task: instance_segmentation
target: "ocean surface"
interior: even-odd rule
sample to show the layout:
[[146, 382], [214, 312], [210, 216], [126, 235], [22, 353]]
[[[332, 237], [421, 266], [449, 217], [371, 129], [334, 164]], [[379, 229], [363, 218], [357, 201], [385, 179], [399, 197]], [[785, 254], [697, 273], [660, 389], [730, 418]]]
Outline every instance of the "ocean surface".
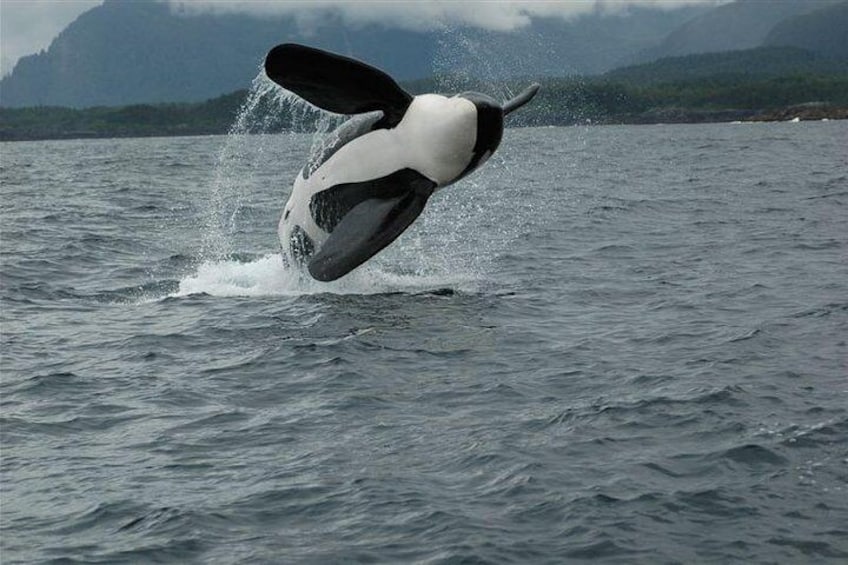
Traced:
[[333, 284], [312, 282], [282, 268], [275, 228], [293, 179], [309, 152], [313, 137], [302, 134], [2, 143], [2, 290], [0, 562], [13, 563], [567, 563], [846, 563], [848, 551], [848, 121], [825, 122], [509, 129], [494, 159], [471, 177], [437, 194], [412, 229], [364, 268]]

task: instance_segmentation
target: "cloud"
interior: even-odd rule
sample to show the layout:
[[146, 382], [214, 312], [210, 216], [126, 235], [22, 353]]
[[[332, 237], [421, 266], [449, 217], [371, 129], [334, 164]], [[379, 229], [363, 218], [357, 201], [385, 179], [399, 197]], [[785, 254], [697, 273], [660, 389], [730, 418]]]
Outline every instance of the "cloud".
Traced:
[[717, 3], [721, 0], [576, 0], [542, 1], [488, 0], [468, 1], [446, 0], [293, 0], [289, 1], [269, 0], [163, 0], [169, 2], [176, 12], [188, 15], [200, 13], [242, 13], [262, 16], [287, 15], [295, 17], [298, 22], [307, 27], [328, 13], [337, 14], [348, 24], [353, 26], [374, 23], [392, 24], [403, 28], [417, 30], [438, 28], [447, 25], [465, 25], [500, 31], [514, 30], [529, 25], [533, 17], [555, 17], [570, 18], [595, 11], [615, 12], [633, 5], [672, 8], [687, 4]]

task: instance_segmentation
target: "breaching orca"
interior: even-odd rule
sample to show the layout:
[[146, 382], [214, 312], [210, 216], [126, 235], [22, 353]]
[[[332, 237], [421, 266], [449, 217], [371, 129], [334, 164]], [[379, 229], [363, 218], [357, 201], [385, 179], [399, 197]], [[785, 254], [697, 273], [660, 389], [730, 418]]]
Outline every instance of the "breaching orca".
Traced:
[[340, 114], [360, 114], [340, 126], [331, 136], [332, 143], [299, 173], [279, 224], [278, 233], [286, 261], [305, 264], [312, 278], [326, 282], [342, 277], [386, 247], [413, 223], [435, 191], [459, 180], [487, 161], [501, 141], [504, 116], [533, 99], [540, 85], [534, 84], [503, 105], [482, 93], [468, 92], [449, 97], [435, 94], [409, 95], [387, 73], [350, 58], [293, 43], [274, 46], [265, 59], [265, 72], [271, 80], [323, 110]]

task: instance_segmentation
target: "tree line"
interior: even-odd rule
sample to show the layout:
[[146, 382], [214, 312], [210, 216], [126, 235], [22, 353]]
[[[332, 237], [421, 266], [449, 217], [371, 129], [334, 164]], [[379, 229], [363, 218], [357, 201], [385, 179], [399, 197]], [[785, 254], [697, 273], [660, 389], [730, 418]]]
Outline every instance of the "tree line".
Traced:
[[[725, 73], [686, 79], [659, 81], [632, 80], [621, 76], [547, 78], [535, 79], [544, 86], [536, 99], [510, 120], [509, 125], [528, 126], [631, 123], [720, 121], [782, 115], [779, 111], [791, 106], [812, 105], [825, 109], [819, 115], [842, 117], [848, 107], [848, 73], [829, 74], [797, 73], [775, 76], [761, 76], [738, 73]], [[223, 134], [228, 132], [248, 94], [245, 89], [200, 103], [144, 104], [119, 107], [98, 107], [83, 109], [56, 107], [0, 108], [0, 140], [52, 139], [98, 137], [128, 137]], [[455, 77], [436, 77], [403, 85], [413, 92], [480, 90], [504, 98], [526, 85], [530, 79], [501, 82], [484, 82]], [[282, 119], [278, 129], [284, 129], [293, 121]]]

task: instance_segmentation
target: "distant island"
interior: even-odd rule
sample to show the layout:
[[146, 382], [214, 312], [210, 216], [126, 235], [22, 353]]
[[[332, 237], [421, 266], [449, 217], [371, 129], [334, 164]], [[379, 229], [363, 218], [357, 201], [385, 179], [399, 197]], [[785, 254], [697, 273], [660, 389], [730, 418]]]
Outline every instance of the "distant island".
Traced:
[[[825, 58], [797, 48], [779, 47], [668, 58], [651, 63], [623, 68], [593, 77], [537, 78], [544, 85], [536, 102], [509, 125], [532, 126], [592, 124], [701, 123], [705, 122], [848, 119], [848, 62]], [[241, 90], [200, 103], [145, 104], [79, 109], [56, 107], [0, 108], [0, 141], [110, 137], [175, 136], [224, 134], [229, 131], [249, 91]], [[440, 84], [450, 84], [454, 90], [491, 90], [492, 86], [457, 76], [403, 83], [413, 93], [440, 91]], [[500, 89], [515, 88], [527, 80], [496, 84]]]

